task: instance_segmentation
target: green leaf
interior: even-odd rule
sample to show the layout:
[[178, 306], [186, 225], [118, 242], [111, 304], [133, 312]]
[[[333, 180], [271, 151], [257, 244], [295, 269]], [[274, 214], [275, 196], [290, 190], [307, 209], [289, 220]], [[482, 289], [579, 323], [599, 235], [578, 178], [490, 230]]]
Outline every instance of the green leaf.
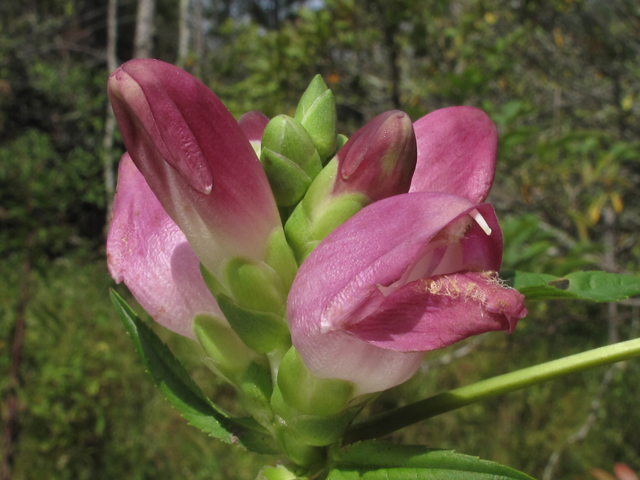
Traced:
[[420, 446], [397, 445], [381, 441], [368, 441], [344, 447], [334, 447], [330, 452], [332, 464], [327, 480], [399, 480], [403, 479], [428, 480], [444, 479], [452, 480], [533, 480], [530, 476], [505, 466], [471, 456], [456, 453], [452, 451], [431, 449]]
[[502, 271], [501, 276], [508, 285], [518, 290], [529, 300], [546, 300], [567, 298], [585, 300], [596, 302], [616, 302], [640, 294], [640, 277], [615, 274], [599, 271], [575, 272], [562, 277], [556, 277], [552, 275], [514, 271]]
[[129, 306], [115, 291], [111, 291], [111, 299], [147, 370], [162, 393], [190, 424], [202, 430], [206, 433], [227, 443], [242, 446], [251, 451], [270, 454], [279, 453], [269, 434], [252, 419], [234, 417], [218, 407], [207, 398], [167, 347], [147, 325], [141, 321]]

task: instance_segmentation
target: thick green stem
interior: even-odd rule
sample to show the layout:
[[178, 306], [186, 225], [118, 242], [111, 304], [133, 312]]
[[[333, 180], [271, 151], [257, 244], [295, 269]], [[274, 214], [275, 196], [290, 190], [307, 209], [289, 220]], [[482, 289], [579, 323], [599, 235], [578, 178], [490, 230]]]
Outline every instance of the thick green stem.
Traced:
[[397, 409], [392, 411], [375, 416], [353, 425], [345, 434], [342, 444], [348, 444], [385, 435], [428, 418], [469, 405], [481, 400], [528, 387], [574, 373], [640, 356], [640, 338], [588, 351], [492, 378], [446, 392]]

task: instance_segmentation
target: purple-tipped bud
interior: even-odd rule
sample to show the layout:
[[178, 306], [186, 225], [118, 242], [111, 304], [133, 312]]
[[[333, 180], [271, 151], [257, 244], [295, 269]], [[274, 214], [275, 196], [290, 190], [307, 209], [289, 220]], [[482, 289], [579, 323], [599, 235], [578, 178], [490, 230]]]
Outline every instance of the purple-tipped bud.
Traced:
[[279, 215], [267, 179], [256, 155], [242, 129], [219, 99], [203, 84], [193, 76], [167, 63], [148, 59], [136, 59], [124, 64], [110, 75], [108, 92], [129, 154], [165, 210], [184, 233], [201, 262], [216, 277], [223, 278], [222, 266], [229, 257], [242, 257], [257, 262], [264, 260], [268, 238], [280, 225]]
[[339, 166], [333, 192], [334, 196], [343, 193], [363, 193], [373, 202], [395, 195], [408, 192], [415, 168], [417, 155], [416, 139], [411, 121], [408, 115], [403, 112], [395, 110], [380, 114], [355, 133], [337, 154]]

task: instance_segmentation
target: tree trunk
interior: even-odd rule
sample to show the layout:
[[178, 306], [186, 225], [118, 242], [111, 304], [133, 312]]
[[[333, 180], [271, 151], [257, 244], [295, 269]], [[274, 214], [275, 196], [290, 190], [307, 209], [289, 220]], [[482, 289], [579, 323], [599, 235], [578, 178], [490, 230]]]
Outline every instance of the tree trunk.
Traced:
[[[106, 204], [106, 212], [105, 233], [109, 226], [113, 201], [115, 190], [115, 179], [113, 169], [113, 140], [116, 123], [113, 111], [110, 102], [107, 102], [105, 128], [103, 143], [103, 174], [105, 190]], [[106, 48], [107, 68], [109, 72], [113, 72], [117, 67], [116, 49], [117, 33], [117, 0], [109, 0], [108, 4], [107, 19], [107, 44]]]
[[30, 254], [31, 234], [27, 240], [26, 258], [23, 263], [23, 276], [16, 311], [16, 318], [12, 333], [11, 352], [11, 361], [8, 385], [4, 402], [4, 410], [2, 442], [2, 456], [0, 466], [0, 480], [11, 480], [20, 426], [19, 421], [19, 415], [18, 392], [22, 384], [20, 369], [22, 361], [23, 346], [25, 333], [25, 319], [29, 296], [31, 267]]
[[203, 0], [194, 0], [194, 16], [193, 20], [194, 40], [194, 47], [195, 67], [193, 70], [194, 75], [202, 80], [203, 73], [202, 70], [204, 51], [203, 31], [204, 27], [203, 16], [203, 6], [202, 4]]
[[152, 53], [154, 28], [154, 22], [155, 0], [138, 0], [138, 5], [135, 36], [134, 41], [134, 58], [150, 58]]
[[188, 54], [190, 36], [189, 19], [189, 0], [180, 0], [180, 15], [179, 28], [178, 51], [177, 67], [184, 68], [186, 59]]

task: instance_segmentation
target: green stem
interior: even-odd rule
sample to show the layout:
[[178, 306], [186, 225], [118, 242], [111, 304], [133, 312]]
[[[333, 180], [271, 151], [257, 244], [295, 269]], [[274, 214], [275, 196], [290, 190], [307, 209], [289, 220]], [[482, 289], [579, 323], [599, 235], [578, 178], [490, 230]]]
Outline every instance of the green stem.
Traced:
[[344, 445], [385, 435], [428, 418], [469, 405], [481, 400], [528, 387], [574, 373], [640, 356], [640, 338], [588, 351], [492, 378], [436, 395], [392, 411], [377, 415], [355, 424], [346, 432], [343, 441]]

